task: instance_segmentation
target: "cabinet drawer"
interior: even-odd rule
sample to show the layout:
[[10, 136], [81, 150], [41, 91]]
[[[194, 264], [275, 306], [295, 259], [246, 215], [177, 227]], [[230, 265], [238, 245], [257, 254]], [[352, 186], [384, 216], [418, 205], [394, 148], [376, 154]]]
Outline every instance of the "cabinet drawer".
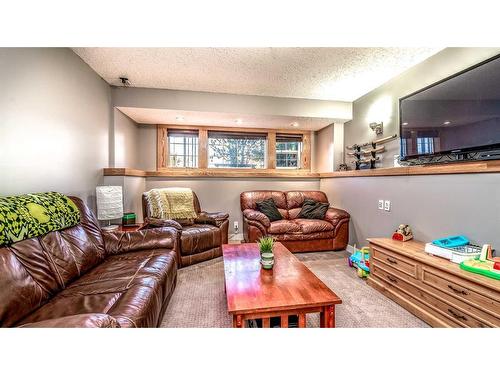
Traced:
[[376, 260], [388, 266], [406, 274], [413, 278], [417, 279], [417, 263], [412, 260], [401, 257], [386, 249], [382, 249], [375, 245], [371, 245], [371, 257]]
[[496, 292], [456, 277], [445, 272], [426, 266], [422, 266], [422, 281], [423, 283], [441, 291], [473, 306], [489, 313], [499, 319], [500, 319], [500, 294]]
[[385, 281], [385, 282], [418, 300], [428, 307], [434, 310], [459, 326], [480, 328], [491, 327], [491, 325], [484, 322], [454, 306], [452, 306], [440, 299], [435, 297], [399, 276], [393, 274], [390, 270], [380, 266], [379, 264], [373, 264], [372, 271], [375, 276]]

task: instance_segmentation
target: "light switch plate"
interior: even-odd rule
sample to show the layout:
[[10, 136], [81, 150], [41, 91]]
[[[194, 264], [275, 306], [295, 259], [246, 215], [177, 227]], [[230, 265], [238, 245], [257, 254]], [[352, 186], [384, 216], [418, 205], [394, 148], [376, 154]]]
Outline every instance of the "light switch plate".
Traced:
[[239, 229], [239, 225], [238, 221], [234, 221], [233, 228], [234, 228], [234, 232], [237, 233], [238, 233]]
[[391, 201], [389, 200], [385, 200], [384, 205], [384, 210], [386, 211], [390, 211], [391, 209]]
[[378, 208], [379, 210], [383, 210], [384, 208], [384, 200], [379, 200], [378, 203]]

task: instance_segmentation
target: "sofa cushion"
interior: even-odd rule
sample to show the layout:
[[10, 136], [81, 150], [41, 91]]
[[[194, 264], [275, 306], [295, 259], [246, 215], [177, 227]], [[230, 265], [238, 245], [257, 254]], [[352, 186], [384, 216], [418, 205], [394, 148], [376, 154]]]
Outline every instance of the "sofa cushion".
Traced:
[[272, 222], [271, 223], [268, 229], [268, 233], [273, 234], [295, 233], [301, 232], [301, 229], [299, 225], [293, 221], [287, 220], [280, 220]]
[[290, 210], [296, 208], [302, 208], [305, 199], [311, 199], [318, 202], [324, 203], [328, 203], [328, 199], [325, 193], [321, 191], [289, 191], [285, 193], [286, 195], [287, 209]]
[[333, 231], [335, 227], [329, 222], [324, 220], [312, 219], [296, 219], [292, 221], [299, 226], [302, 233], [307, 234], [322, 232]]
[[169, 250], [157, 250], [131, 252], [112, 256], [70, 285], [48, 302], [23, 320], [20, 324], [24, 324], [79, 314], [96, 313], [103, 313], [114, 317], [122, 327], [146, 327], [157, 326], [161, 317], [159, 315], [166, 298], [170, 296], [175, 284], [177, 266], [174, 252]]
[[287, 210], [287, 206], [286, 202], [285, 193], [281, 191], [263, 190], [256, 191], [250, 191], [244, 192], [240, 194], [240, 202], [241, 210], [250, 209], [256, 209], [256, 202], [262, 201], [266, 199], [272, 198], [276, 205], [278, 209]]
[[284, 219], [283, 218], [283, 217], [280, 212], [279, 212], [275, 203], [272, 198], [268, 198], [268, 199], [258, 202], [256, 202], [256, 206], [258, 210], [268, 217], [271, 222]]
[[219, 228], [208, 224], [195, 224], [195, 225], [183, 227], [181, 235], [181, 255], [193, 255], [216, 247], [221, 246], [221, 232]]
[[312, 219], [316, 219], [323, 220], [327, 211], [329, 207], [329, 203], [323, 203], [315, 201], [311, 199], [305, 199], [301, 210], [297, 218]]

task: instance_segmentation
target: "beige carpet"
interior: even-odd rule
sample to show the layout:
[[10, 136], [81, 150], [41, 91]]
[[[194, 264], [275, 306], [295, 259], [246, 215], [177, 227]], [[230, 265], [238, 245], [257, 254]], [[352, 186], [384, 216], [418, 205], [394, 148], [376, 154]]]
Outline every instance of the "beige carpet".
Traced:
[[[341, 297], [343, 303], [336, 306], [336, 327], [428, 327], [428, 325], [395, 303], [367, 285], [365, 281], [357, 277], [355, 271], [347, 266], [346, 252], [323, 252], [317, 253], [296, 254], [298, 258], [318, 276], [321, 280]], [[231, 327], [232, 321], [227, 312], [226, 301], [224, 291], [224, 275], [222, 257], [214, 260], [178, 270], [178, 283], [164, 317], [161, 327]], [[309, 314], [307, 320], [307, 327], [319, 327], [319, 314]]]

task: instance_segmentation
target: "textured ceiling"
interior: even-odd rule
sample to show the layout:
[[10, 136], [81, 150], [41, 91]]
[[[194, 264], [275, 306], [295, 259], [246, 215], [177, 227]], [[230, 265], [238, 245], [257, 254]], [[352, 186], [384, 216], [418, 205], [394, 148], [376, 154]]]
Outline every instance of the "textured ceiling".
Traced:
[[[214, 126], [242, 128], [259, 128], [282, 129], [313, 130], [318, 130], [332, 123], [332, 119], [322, 118], [298, 117], [286, 116], [256, 115], [212, 112], [154, 109], [123, 107], [116, 107], [123, 113], [138, 123], [145, 124], [162, 124], [185, 125]], [[292, 127], [291, 123], [296, 123], [298, 127]]]
[[120, 85], [119, 76], [127, 76], [132, 86], [141, 87], [283, 97], [351, 101], [356, 99], [437, 52], [441, 48], [74, 48], [75, 52], [111, 85]]

